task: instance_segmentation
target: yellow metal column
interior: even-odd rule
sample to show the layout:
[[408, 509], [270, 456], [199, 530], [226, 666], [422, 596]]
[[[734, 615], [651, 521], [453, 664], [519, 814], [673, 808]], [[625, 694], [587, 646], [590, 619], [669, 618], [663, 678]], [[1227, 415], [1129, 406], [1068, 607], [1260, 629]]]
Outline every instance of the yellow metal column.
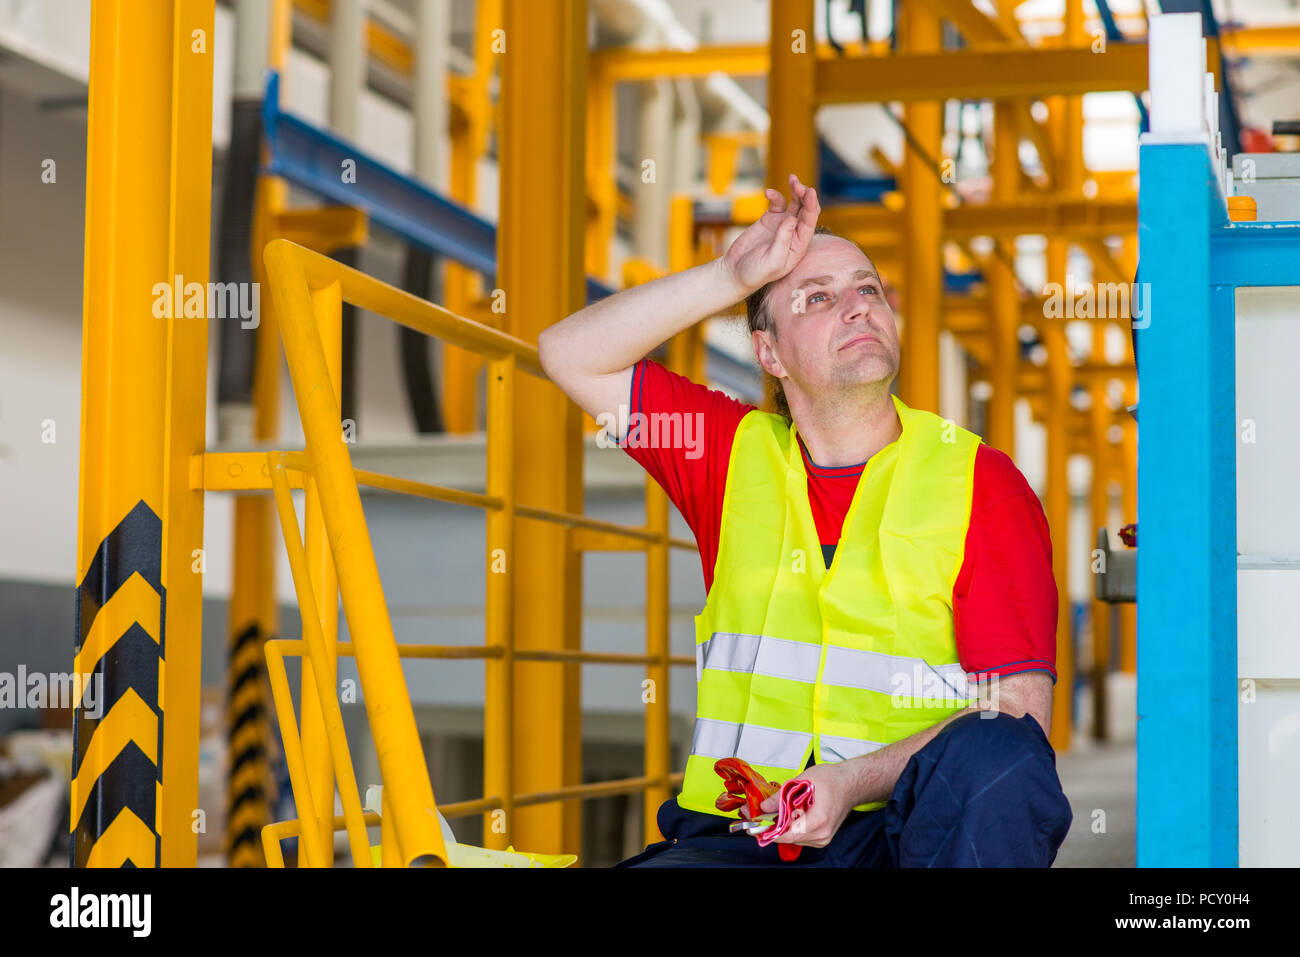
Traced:
[[615, 235], [618, 199], [618, 191], [615, 149], [615, 104], [613, 82], [602, 69], [594, 65], [588, 76], [586, 111], [587, 190], [595, 209], [587, 210], [585, 250], [587, 272], [599, 279], [606, 280], [609, 266], [609, 248]]
[[[1121, 443], [1122, 478], [1122, 514], [1124, 523], [1137, 522], [1137, 423], [1128, 412], [1123, 412], [1123, 435]], [[1119, 666], [1125, 673], [1136, 674], [1136, 603], [1123, 603], [1119, 605], [1120, 627], [1120, 657]], [[1137, 400], [1135, 379], [1128, 382], [1125, 389], [1125, 407], [1131, 407]], [[1147, 305], [1144, 300], [1143, 309]]]
[[[1044, 422], [1047, 440], [1046, 499], [1045, 506], [1052, 542], [1053, 573], [1058, 594], [1057, 639], [1057, 682], [1054, 689], [1050, 742], [1058, 753], [1070, 747], [1073, 730], [1073, 707], [1076, 666], [1075, 646], [1072, 635], [1072, 612], [1069, 586], [1072, 548], [1070, 529], [1071, 496], [1068, 469], [1073, 444], [1072, 433], [1074, 415], [1071, 403], [1073, 371], [1063, 322], [1056, 320], [1042, 323], [1044, 345], [1047, 349], [1047, 387]], [[1060, 183], [1069, 165], [1063, 155], [1070, 143], [1078, 141], [1066, 131], [1066, 105], [1063, 96], [1048, 99], [1050, 137], [1057, 160], [1057, 168], [1053, 170], [1053, 181]], [[1068, 265], [1068, 242], [1059, 238], [1048, 238], [1046, 253], [1046, 282], [1064, 290]]]
[[[468, 114], [464, 127], [453, 123], [451, 175], [451, 197], [472, 210], [476, 205], [477, 164], [486, 151], [493, 118], [490, 84], [503, 36], [502, 0], [475, 0], [475, 74], [471, 77], [453, 77], [450, 82], [460, 84], [465, 93], [463, 100]], [[476, 353], [442, 342], [442, 405], [446, 430], [450, 433], [466, 433], [476, 430], [478, 415], [476, 383], [484, 362]], [[445, 264], [445, 306], [459, 315], [478, 317], [474, 299], [484, 284], [479, 275], [462, 265], [448, 260]]]
[[[1098, 378], [1090, 386], [1093, 412], [1089, 416], [1091, 436], [1089, 447], [1092, 460], [1092, 476], [1090, 494], [1090, 532], [1087, 546], [1089, 553], [1095, 546], [1096, 529], [1107, 522], [1105, 464], [1105, 428], [1110, 415], [1105, 412], [1105, 382]], [[1109, 667], [1109, 604], [1091, 598], [1092, 660], [1091, 680], [1093, 717], [1092, 732], [1095, 739], [1102, 740], [1107, 736], [1105, 716], [1107, 711], [1105, 675]], [[1083, 113], [1082, 96], [1067, 96], [1064, 101], [1064, 145], [1062, 150], [1063, 174], [1060, 181], [1062, 198], [1072, 200], [1080, 197], [1086, 173], [1083, 160]], [[1082, 0], [1065, 0], [1063, 42], [1068, 46], [1076, 47], [1087, 43]], [[1093, 329], [1092, 365], [1104, 363], [1103, 351], [1105, 323], [1096, 320]]]
[[[1069, 582], [1071, 546], [1068, 465], [1072, 442], [1071, 435], [1072, 411], [1070, 400], [1072, 373], [1064, 328], [1059, 322], [1046, 322], [1043, 328], [1043, 338], [1047, 351], [1047, 388], [1045, 421], [1047, 456], [1045, 508], [1052, 542], [1052, 564], [1058, 599], [1056, 638], [1056, 660], [1057, 680], [1053, 695], [1053, 708], [1049, 738], [1053, 748], [1060, 752], [1069, 749], [1072, 735], [1072, 710], [1075, 664]], [[1047, 279], [1049, 283], [1064, 282], [1068, 247], [1063, 240], [1049, 239], [1047, 247]]]
[[[1109, 519], [1110, 502], [1108, 464], [1110, 445], [1107, 434], [1112, 417], [1107, 401], [1105, 380], [1096, 375], [1089, 387], [1091, 402], [1089, 413], [1089, 444], [1092, 467], [1090, 490], [1090, 541], [1095, 545], [1097, 530], [1106, 526], [1112, 539], [1115, 531]], [[1098, 600], [1094, 597], [1091, 601], [1092, 640], [1093, 738], [1100, 741], [1109, 738], [1106, 682], [1111, 663], [1110, 643], [1112, 603]], [[1093, 322], [1093, 343], [1091, 362], [1097, 368], [1105, 364], [1104, 352], [1105, 330], [1109, 324], [1098, 318]]]
[[189, 487], [190, 459], [204, 450], [210, 221], [213, 0], [100, 0], [92, 6], [85, 244], [80, 492], [74, 669], [93, 691], [75, 707], [71, 818], [73, 866], [194, 866], [196, 859], [202, 575], [203, 496]]
[[[903, 235], [902, 366], [898, 383], [900, 396], [912, 407], [930, 410], [939, 409], [939, 337], [943, 292], [941, 187], [936, 171], [928, 164], [940, 161], [943, 126], [943, 101], [910, 101], [904, 105], [904, 123], [916, 145], [905, 148], [902, 185], [906, 200]], [[919, 2], [902, 5], [899, 26], [900, 51], [910, 53], [938, 52], [941, 47], [940, 19]]]
[[[667, 496], [657, 482], [646, 476], [646, 528], [663, 538], [647, 546], [646, 563], [647, 654], [656, 660], [647, 666], [648, 695], [642, 693], [645, 704], [645, 776], [665, 783], [651, 785], [645, 792], [643, 814], [645, 843], [649, 844], [663, 839], [657, 826], [657, 809], [672, 795], [666, 782], [671, 770], [671, 724], [668, 657], [670, 649], [670, 578], [671, 554], [667, 540], [670, 524], [670, 510]], [[695, 259], [692, 199], [685, 195], [677, 195], [671, 202], [669, 240], [669, 271], [675, 273], [693, 267]], [[669, 343], [669, 369], [691, 378], [696, 372], [697, 354], [702, 342], [703, 323], [677, 334]]]
[[770, 3], [770, 21], [771, 67], [768, 82], [768, 104], [771, 123], [768, 139], [766, 185], [789, 197], [789, 175], [794, 172], [805, 186], [816, 186], [818, 182], [816, 111], [816, 80], [815, 13], [814, 0], [782, 0]]
[[[275, 521], [272, 500], [263, 494], [235, 495], [231, 599], [228, 606], [229, 643], [227, 721], [231, 770], [228, 787], [225, 850], [230, 867], [265, 867], [261, 831], [272, 819], [271, 807], [274, 785], [270, 768], [270, 703], [265, 673], [264, 642], [279, 631], [279, 612], [275, 589]], [[259, 326], [251, 333], [256, 336], [253, 390], [254, 436], [260, 443], [272, 443], [279, 435], [280, 345], [272, 296], [259, 294]], [[276, 216], [287, 204], [287, 187], [283, 180], [260, 175], [256, 186], [250, 255], [253, 280], [264, 294], [268, 289], [262, 252]], [[271, 0], [268, 66], [280, 73], [281, 95], [287, 98], [286, 54], [290, 45], [292, 0]]]
[[[581, 308], [585, 301], [584, 253], [585, 199], [583, 138], [587, 48], [587, 6], [585, 0], [533, 0], [505, 5], [506, 52], [502, 58], [502, 99], [498, 281], [507, 298], [508, 331], [527, 342], [536, 342], [540, 330]], [[580, 783], [582, 740], [579, 665], [532, 662], [515, 665], [515, 784], [521, 792], [550, 790]], [[518, 649], [577, 650], [581, 643], [581, 562], [563, 526], [517, 519], [515, 552], [504, 559], [513, 564]], [[555, 386], [526, 377], [517, 384], [516, 469], [520, 504], [580, 513], [583, 505], [580, 412]], [[519, 809], [505, 827], [513, 844], [540, 852], [576, 853], [580, 843], [580, 806], [573, 801]]]
[[[1019, 324], [1021, 320], [1019, 295], [1014, 267], [1016, 248], [1014, 238], [997, 241], [997, 253], [990, 258], [989, 293], [992, 396], [988, 406], [986, 442], [1011, 456], [1015, 456], [1015, 420], [1016, 380], [1020, 362]], [[994, 127], [992, 173], [994, 202], [1011, 203], [1017, 198], [1020, 175], [1018, 148], [1019, 132], [1014, 102], [998, 101], [994, 107]]]

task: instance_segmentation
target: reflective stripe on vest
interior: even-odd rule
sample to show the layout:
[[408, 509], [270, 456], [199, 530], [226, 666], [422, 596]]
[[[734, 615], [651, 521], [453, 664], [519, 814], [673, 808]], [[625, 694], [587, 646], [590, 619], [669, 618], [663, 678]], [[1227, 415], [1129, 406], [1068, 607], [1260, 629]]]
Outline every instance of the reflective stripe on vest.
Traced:
[[[692, 742], [692, 754], [715, 759], [734, 756], [742, 758], [753, 766], [797, 766], [805, 754], [811, 739], [811, 734], [710, 719], [697, 719]], [[823, 751], [832, 760], [845, 760], [868, 753], [884, 746], [880, 743], [848, 738], [841, 738], [823, 734], [821, 740]]]
[[[906, 688], [916, 687], [920, 696], [967, 699], [971, 697], [966, 672], [959, 664], [935, 666], [920, 658], [911, 658], [866, 650], [833, 646], [826, 649], [826, 672], [822, 679], [823, 684], [862, 688], [893, 695], [904, 693]], [[747, 673], [810, 683], [816, 682], [821, 660], [821, 645], [766, 636], [716, 633], [696, 647], [697, 681], [702, 679], [704, 669]]]
[[[679, 805], [714, 814], [721, 783], [712, 766], [719, 757], [740, 756], [768, 779], [780, 782], [800, 774], [812, 755], [821, 764], [859, 757], [930, 726], [967, 705], [975, 692], [959, 662], [952, 625], [951, 591], [963, 557], [978, 436], [927, 412], [911, 409], [893, 396], [903, 434], [871, 458], [858, 482], [830, 569], [826, 569], [807, 493], [807, 478], [795, 428], [778, 416], [755, 410], [743, 417], [732, 444], [714, 579], [705, 608], [696, 618], [698, 712]], [[885, 805], [882, 801], [858, 807], [866, 811]]]

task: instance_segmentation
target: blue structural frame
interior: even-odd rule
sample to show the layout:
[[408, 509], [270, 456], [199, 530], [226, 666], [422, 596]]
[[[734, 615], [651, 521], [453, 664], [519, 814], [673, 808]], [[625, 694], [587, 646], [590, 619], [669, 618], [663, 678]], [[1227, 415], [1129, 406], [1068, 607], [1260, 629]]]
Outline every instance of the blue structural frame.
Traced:
[[[493, 283], [496, 275], [496, 226], [411, 176], [400, 172], [343, 139], [281, 109], [278, 72], [269, 71], [262, 110], [264, 134], [270, 159], [263, 172], [284, 178], [331, 201], [363, 209], [373, 223], [392, 232], [405, 241], [476, 270]], [[759, 401], [764, 396], [758, 371], [727, 353], [706, 344], [708, 374], [715, 381], [748, 400]], [[615, 291], [597, 280], [586, 277], [587, 303], [607, 297]], [[355, 182], [343, 182], [342, 175], [344, 160], [355, 162]]]
[[1140, 149], [1139, 240], [1144, 311], [1135, 321], [1142, 342], [1140, 454], [1138, 464], [1140, 535], [1137, 559], [1137, 750], [1137, 864], [1141, 866], [1236, 866], [1238, 859], [1235, 320], [1236, 287], [1300, 285], [1300, 223], [1231, 223], [1206, 144], [1143, 144]]

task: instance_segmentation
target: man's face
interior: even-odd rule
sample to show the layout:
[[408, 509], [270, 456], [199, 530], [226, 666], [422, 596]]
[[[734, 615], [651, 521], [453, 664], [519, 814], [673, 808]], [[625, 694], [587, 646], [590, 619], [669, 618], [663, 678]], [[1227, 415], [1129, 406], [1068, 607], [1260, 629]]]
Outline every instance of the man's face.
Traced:
[[784, 377], [787, 396], [796, 390], [808, 395], [833, 394], [859, 385], [884, 381], [888, 386], [898, 374], [900, 350], [896, 324], [883, 290], [882, 281], [869, 259], [851, 242], [830, 235], [816, 235], [802, 261], [772, 289], [768, 301], [777, 334], [775, 338], [761, 331], [753, 332], [754, 349], [765, 369], [779, 378]]

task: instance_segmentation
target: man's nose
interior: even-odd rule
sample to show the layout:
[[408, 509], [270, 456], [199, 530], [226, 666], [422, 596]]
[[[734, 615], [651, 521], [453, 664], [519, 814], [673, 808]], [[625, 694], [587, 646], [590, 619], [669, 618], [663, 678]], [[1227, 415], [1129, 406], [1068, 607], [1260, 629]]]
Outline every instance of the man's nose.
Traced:
[[846, 323], [861, 322], [868, 321], [871, 317], [870, 304], [861, 295], [849, 298], [841, 314], [842, 321]]

